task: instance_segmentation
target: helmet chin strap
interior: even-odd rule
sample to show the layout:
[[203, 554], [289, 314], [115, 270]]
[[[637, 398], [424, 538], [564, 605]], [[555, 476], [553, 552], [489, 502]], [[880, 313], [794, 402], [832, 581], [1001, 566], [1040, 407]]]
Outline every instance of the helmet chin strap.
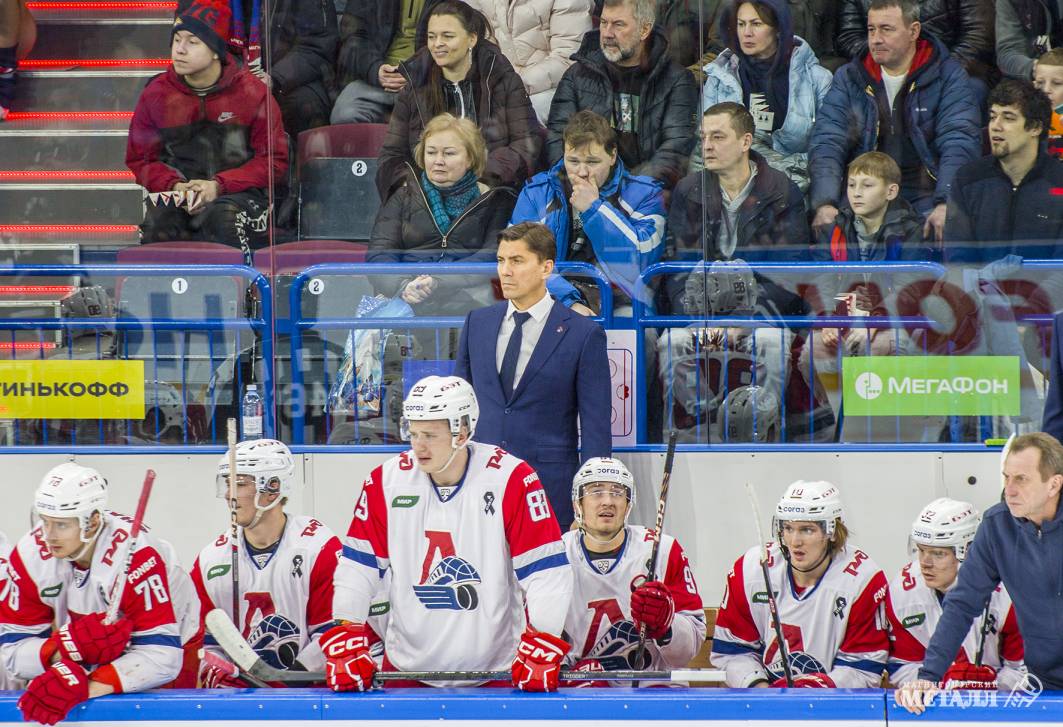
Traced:
[[467, 448], [469, 441], [467, 437], [464, 443], [458, 444], [453, 444], [452, 453], [444, 465], [436, 470], [426, 471], [428, 475], [442, 474], [453, 462], [455, 458], [461, 451]]
[[832, 555], [833, 545], [833, 541], [828, 541], [828, 545], [823, 554], [817, 561], [815, 564], [807, 568], [801, 568], [795, 565], [790, 558], [789, 548], [783, 547], [785, 557], [790, 567], [794, 570], [801, 573], [808, 573], [817, 569], [826, 559]]
[[254, 503], [257, 512], [251, 522], [246, 527], [247, 530], [253, 529], [258, 525], [266, 512], [274, 508], [282, 499], [279, 495], [272, 503], [264, 507], [259, 504], [259, 498], [262, 493], [256, 491]]

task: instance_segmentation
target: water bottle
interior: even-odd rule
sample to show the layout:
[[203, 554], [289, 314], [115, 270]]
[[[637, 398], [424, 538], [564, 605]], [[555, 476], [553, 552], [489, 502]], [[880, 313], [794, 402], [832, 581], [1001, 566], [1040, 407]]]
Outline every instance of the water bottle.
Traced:
[[263, 413], [262, 402], [255, 384], [249, 384], [246, 388], [241, 407], [242, 423], [242, 441], [262, 438]]

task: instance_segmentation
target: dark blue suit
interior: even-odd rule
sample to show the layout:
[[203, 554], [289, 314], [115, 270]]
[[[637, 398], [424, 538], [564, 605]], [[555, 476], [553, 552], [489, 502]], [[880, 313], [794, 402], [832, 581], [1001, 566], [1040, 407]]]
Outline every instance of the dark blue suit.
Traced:
[[1052, 343], [1051, 362], [1049, 374], [1050, 380], [1044, 407], [1042, 430], [1059, 440], [1063, 441], [1063, 313], [1058, 313], [1054, 319]]
[[496, 362], [497, 339], [509, 302], [504, 302], [470, 312], [464, 322], [454, 374], [472, 383], [479, 403], [479, 417], [474, 440], [497, 445], [529, 463], [537, 472], [563, 530], [572, 523], [571, 482], [582, 460], [611, 454], [611, 395], [605, 333], [597, 322], [575, 313], [555, 300], [538, 341], [511, 399], [507, 402], [503, 393]]

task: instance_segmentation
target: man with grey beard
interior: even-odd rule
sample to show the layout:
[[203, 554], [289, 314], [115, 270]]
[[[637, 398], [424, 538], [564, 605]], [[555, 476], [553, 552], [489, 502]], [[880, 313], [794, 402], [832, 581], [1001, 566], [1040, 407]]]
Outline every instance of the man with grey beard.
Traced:
[[549, 133], [547, 148], [550, 164], [556, 163], [564, 153], [562, 133], [570, 117], [578, 111], [589, 109], [609, 120], [617, 133], [619, 157], [633, 174], [654, 177], [670, 190], [686, 172], [686, 163], [697, 139], [698, 90], [692, 74], [671, 59], [665, 34], [655, 26], [655, 0], [605, 0], [598, 30], [586, 33], [580, 49], [572, 58], [576, 61], [564, 74], [555, 93], [547, 124]]

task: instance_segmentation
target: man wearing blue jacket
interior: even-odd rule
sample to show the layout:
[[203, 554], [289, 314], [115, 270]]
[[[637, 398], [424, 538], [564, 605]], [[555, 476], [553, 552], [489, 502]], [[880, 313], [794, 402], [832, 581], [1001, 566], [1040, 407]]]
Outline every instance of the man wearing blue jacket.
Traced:
[[926, 218], [923, 238], [943, 240], [949, 192], [957, 169], [980, 154], [980, 113], [966, 72], [937, 39], [920, 37], [919, 11], [913, 0], [873, 0], [868, 11], [868, 52], [838, 70], [813, 127], [809, 156], [811, 205], [816, 212], [813, 226], [818, 229], [833, 224], [843, 192], [846, 165], [861, 153], [876, 150], [889, 154], [902, 169], [901, 196]]
[[896, 691], [896, 703], [917, 715], [925, 710], [972, 624], [999, 583], [1003, 582], [1012, 598], [1025, 648], [1024, 663], [1043, 689], [1063, 690], [1063, 512], [1060, 508], [1060, 492], [1063, 487], [1063, 444], [1049, 435], [1039, 432], [1017, 436], [1012, 442], [1003, 466], [1004, 501], [987, 510], [958, 576], [957, 583], [944, 599], [942, 616], [928, 646], [919, 679]]
[[[581, 261], [597, 265], [617, 288], [614, 307], [624, 307], [643, 292], [639, 290], [639, 276], [647, 266], [660, 260], [664, 248], [665, 212], [661, 184], [653, 178], [629, 174], [619, 157], [617, 134], [607, 120], [593, 111], [583, 110], [574, 114], [564, 128], [564, 156], [550, 170], [535, 175], [521, 191], [510, 221], [511, 226], [528, 220], [546, 225], [555, 236], [557, 247], [556, 261]], [[600, 312], [594, 285], [582, 290], [555, 274], [547, 284], [551, 295], [563, 304], [585, 314]]]

